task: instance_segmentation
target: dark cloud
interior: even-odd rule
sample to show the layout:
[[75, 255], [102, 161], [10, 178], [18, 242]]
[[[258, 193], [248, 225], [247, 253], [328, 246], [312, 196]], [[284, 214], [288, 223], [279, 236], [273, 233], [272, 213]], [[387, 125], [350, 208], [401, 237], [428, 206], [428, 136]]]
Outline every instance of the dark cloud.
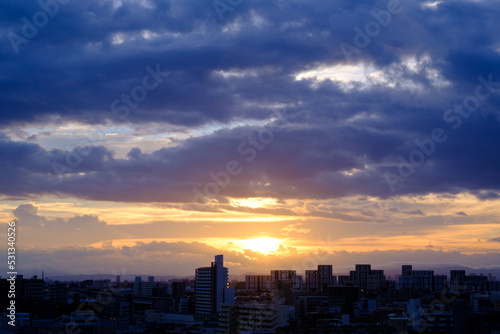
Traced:
[[39, 247], [49, 247], [55, 245], [86, 245], [97, 242], [110, 239], [118, 235], [118, 233], [112, 231], [106, 222], [100, 221], [96, 215], [76, 215], [68, 219], [57, 218], [53, 219], [48, 218], [38, 213], [39, 207], [32, 203], [19, 205], [13, 212], [18, 222], [22, 235], [23, 244]]
[[[434, 10], [414, 1], [401, 1], [402, 12], [392, 15], [390, 24], [348, 60], [343, 56], [339, 43], [355, 44], [355, 27], [363, 28], [375, 18], [369, 12], [386, 9], [387, 1], [362, 1], [338, 0], [312, 4], [304, 1], [251, 1], [237, 7], [221, 21], [209, 1], [149, 1], [150, 7], [133, 1], [103, 2], [95, 0], [61, 5], [57, 14], [15, 53], [7, 35], [10, 31], [22, 36], [23, 17], [30, 19], [41, 7], [36, 3], [9, 1], [0, 3], [3, 38], [0, 47], [0, 97], [2, 104], [0, 128], [52, 125], [76, 122], [95, 125], [107, 119], [116, 124], [173, 124], [191, 130], [203, 125], [224, 124], [228, 127], [214, 133], [181, 141], [175, 146], [148, 153], [132, 146], [126, 158], [117, 158], [106, 144], [84, 148], [48, 150], [33, 142], [38, 137], [30, 136], [26, 142], [18, 142], [0, 134], [0, 168], [1, 194], [12, 197], [51, 194], [69, 195], [93, 200], [192, 203], [194, 186], [200, 189], [211, 181], [209, 173], [224, 170], [228, 161], [237, 160], [244, 170], [215, 196], [223, 204], [227, 197], [326, 198], [365, 195], [384, 198], [408, 194], [451, 193], [469, 192], [484, 200], [500, 198], [499, 151], [500, 131], [498, 86], [490, 87], [489, 95], [470, 116], [460, 118], [461, 124], [443, 121], [445, 111], [475, 93], [479, 76], [500, 80], [499, 21], [500, 10], [495, 1], [464, 1], [442, 2]], [[373, 67], [386, 77], [382, 82], [343, 82], [340, 77], [323, 81], [294, 78], [298, 73], [318, 67], [346, 64]], [[238, 147], [252, 135], [257, 136], [262, 128], [234, 125], [270, 120], [274, 111], [286, 109], [294, 116], [262, 151], [255, 150], [255, 161], [247, 162], [253, 153], [238, 154]], [[438, 145], [408, 177], [401, 177], [399, 157], [409, 161], [412, 152], [422, 148], [414, 142], [430, 139], [435, 128], [442, 128], [448, 140]], [[122, 100], [122, 94], [133, 94], [134, 88], [144, 86], [144, 77], [157, 69], [169, 76], [159, 76], [158, 85], [133, 107]], [[392, 191], [386, 180], [387, 171], [400, 178]], [[112, 105], [117, 98], [120, 112], [113, 112]], [[364, 216], [371, 217], [370, 211], [364, 211]]]
[[[405, 194], [450, 193], [469, 191], [481, 199], [499, 198], [496, 189], [500, 189], [496, 159], [487, 157], [488, 152], [496, 150], [490, 137], [478, 138], [475, 145], [460, 148], [462, 153], [467, 152], [477, 158], [461, 160], [462, 169], [453, 168], [457, 159], [462, 159], [461, 155], [455, 158], [444, 150], [431, 157], [432, 162], [415, 169], [415, 173], [398, 186], [397, 192], [392, 193], [384, 176], [387, 169], [382, 165], [394, 162], [390, 147], [364, 145], [362, 137], [367, 134], [356, 136], [342, 135], [324, 130], [318, 132], [306, 131], [292, 125], [272, 133], [273, 139], [269, 144], [258, 144], [262, 151], [252, 147], [249, 143], [252, 137], [257, 138], [265, 128], [241, 127], [187, 140], [174, 147], [160, 149], [151, 153], [144, 153], [138, 148], [132, 149], [125, 159], [114, 157], [114, 153], [104, 146], [77, 147], [71, 151], [55, 149], [49, 151], [36, 144], [6, 140], [0, 141], [0, 157], [4, 162], [1, 167], [2, 194], [9, 196], [27, 196], [50, 194], [62, 194], [95, 200], [149, 202], [201, 203], [205, 199], [210, 198], [218, 191], [217, 198], [223, 204], [226, 197], [327, 198], [360, 195], [383, 197]], [[227, 186], [206, 187], [215, 180], [209, 174], [225, 172], [230, 161], [236, 161], [241, 172], [231, 177]], [[374, 133], [365, 140], [372, 143], [386, 135]], [[460, 149], [451, 139], [446, 144], [446, 150]], [[195, 187], [205, 198], [195, 198]]]
[[485, 189], [483, 190], [479, 190], [471, 192], [477, 197], [482, 200], [492, 200], [500, 198], [500, 193], [496, 190], [489, 189]]
[[[336, 85], [325, 85], [319, 90], [312, 89], [304, 82], [294, 82], [293, 73], [321, 64], [338, 64], [346, 61], [339, 47], [340, 42], [354, 44], [355, 26], [364, 28], [367, 22], [374, 20], [369, 11], [387, 8], [387, 0], [353, 3], [346, 0], [338, 0], [313, 5], [300, 1], [274, 3], [255, 1], [238, 7], [221, 23], [211, 3], [202, 1], [150, 2], [150, 7], [126, 0], [116, 10], [112, 4], [97, 1], [75, 2], [60, 6], [59, 13], [26, 44], [19, 45], [19, 53], [15, 55], [8, 38], [4, 38], [0, 52], [3, 59], [2, 72], [8, 79], [2, 84], [3, 123], [24, 122], [38, 122], [46, 116], [59, 115], [63, 121], [72, 120], [95, 123], [106, 117], [113, 118], [110, 107], [113, 100], [142, 82], [146, 67], [160, 64], [162, 69], [171, 73], [125, 121], [130, 122], [158, 121], [192, 126], [216, 120], [225, 122], [235, 119], [264, 117], [269, 109], [254, 102], [280, 103], [303, 103], [314, 118], [330, 111], [336, 95], [342, 95], [343, 100], [357, 99], [359, 107], [371, 96], [381, 97], [370, 92], [341, 93]], [[447, 79], [472, 82], [478, 74], [487, 74], [498, 69], [499, 54], [490, 49], [498, 42], [496, 18], [499, 10], [492, 2], [455, 1], [438, 7], [435, 11], [423, 9], [418, 3], [402, 1], [402, 12], [393, 16], [391, 22], [356, 57], [356, 61], [373, 63], [385, 70], [411, 55], [429, 55], [432, 60], [429, 65], [442, 67]], [[22, 17], [30, 18], [41, 9], [36, 3], [27, 4], [4, 0], [0, 8], [6, 31], [21, 35]], [[224, 78], [213, 71], [255, 71], [257, 76]], [[360, 110], [347, 103], [329, 117], [341, 117]], [[404, 75], [428, 85], [428, 80], [402, 71]], [[405, 110], [412, 109], [407, 103], [399, 105]], [[366, 111], [380, 110], [377, 105]], [[390, 97], [391, 89], [382, 93]], [[385, 112], [395, 112], [392, 107]]]
[[458, 215], [463, 216], [468, 216], [465, 212], [461, 211], [457, 212], [454, 212]]

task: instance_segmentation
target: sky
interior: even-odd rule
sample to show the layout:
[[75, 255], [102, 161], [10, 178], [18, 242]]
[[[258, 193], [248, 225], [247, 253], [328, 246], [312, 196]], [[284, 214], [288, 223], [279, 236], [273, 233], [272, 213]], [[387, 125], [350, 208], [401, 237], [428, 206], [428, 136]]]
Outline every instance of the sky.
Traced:
[[223, 254], [230, 274], [268, 273], [270, 269], [293, 269], [301, 273], [320, 264], [333, 264], [335, 274], [348, 272], [358, 263], [370, 263], [374, 269], [399, 269], [402, 264], [413, 264], [415, 269], [444, 268], [500, 271], [500, 7], [496, 0], [452, 0], [446, 1], [386, 0], [357, 1], [253, 0], [76, 0], [4, 1], [0, 5], [0, 220], [6, 231], [0, 237], [5, 250], [7, 222], [17, 222], [17, 270], [28, 275], [44, 271], [46, 275], [85, 274], [193, 275], [195, 268], [209, 265], [215, 254]]

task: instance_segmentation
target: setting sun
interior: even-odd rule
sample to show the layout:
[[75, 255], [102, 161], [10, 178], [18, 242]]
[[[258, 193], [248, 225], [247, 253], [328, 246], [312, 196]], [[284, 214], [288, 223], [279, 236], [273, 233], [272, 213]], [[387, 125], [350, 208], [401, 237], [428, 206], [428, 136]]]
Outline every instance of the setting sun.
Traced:
[[272, 252], [277, 250], [282, 240], [273, 238], [258, 238], [254, 239], [243, 240], [242, 245], [245, 249], [249, 249], [253, 251], [264, 253]]

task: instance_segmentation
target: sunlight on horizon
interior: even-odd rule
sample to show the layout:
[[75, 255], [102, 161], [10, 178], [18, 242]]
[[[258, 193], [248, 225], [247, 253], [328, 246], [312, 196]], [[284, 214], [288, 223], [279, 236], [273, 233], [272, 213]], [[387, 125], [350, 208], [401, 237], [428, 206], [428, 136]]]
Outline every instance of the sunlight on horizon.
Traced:
[[233, 206], [239, 206], [252, 208], [269, 207], [276, 206], [277, 202], [277, 200], [278, 199], [272, 198], [250, 197], [249, 198], [237, 199], [233, 199], [230, 201]]
[[279, 239], [273, 238], [257, 238], [255, 239], [250, 239], [241, 241], [242, 245], [246, 248], [256, 252], [259, 252], [265, 254], [278, 250], [280, 245], [284, 241]]

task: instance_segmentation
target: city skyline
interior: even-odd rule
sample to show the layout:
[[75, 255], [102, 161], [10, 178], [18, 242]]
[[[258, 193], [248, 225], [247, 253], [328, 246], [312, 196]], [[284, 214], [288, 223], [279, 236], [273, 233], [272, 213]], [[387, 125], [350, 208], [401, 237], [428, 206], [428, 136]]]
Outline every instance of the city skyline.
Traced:
[[333, 265], [317, 265], [316, 269], [306, 271], [305, 277], [297, 274], [296, 270], [271, 270], [269, 275], [245, 275], [245, 281], [228, 281], [228, 268], [224, 267], [223, 254], [215, 255], [210, 266], [195, 268], [196, 278], [159, 280], [154, 276], [148, 276], [147, 281], [138, 275], [131, 281], [123, 280], [119, 274], [113, 279], [87, 279], [79, 282], [50, 280], [43, 276], [27, 278], [20, 275], [0, 280], [2, 292], [17, 293], [15, 307], [7, 300], [2, 299], [2, 307], [11, 313], [4, 313], [1, 327], [15, 326], [27, 331], [41, 329], [57, 331], [63, 328], [67, 331], [78, 329], [93, 331], [97, 328], [112, 333], [138, 333], [172, 329], [179, 331], [201, 333], [208, 331], [232, 334], [253, 331], [287, 334], [302, 333], [357, 333], [368, 326], [380, 333], [395, 334], [409, 328], [418, 331], [453, 333], [470, 333], [472, 328], [498, 329], [500, 325], [498, 316], [500, 283], [495, 277], [468, 274], [463, 270], [451, 270], [449, 276], [437, 274], [433, 271], [417, 269], [410, 265], [402, 265], [398, 277], [394, 280], [387, 278], [383, 270], [375, 269], [369, 264], [358, 264], [346, 275], [333, 275]]
[[0, 130], [0, 225], [16, 220], [16, 257], [18, 273], [28, 276], [44, 271], [49, 275], [116, 275], [189, 276], [212, 261], [213, 254], [222, 254], [231, 274], [263, 273], [280, 268], [304, 273], [320, 264], [333, 265], [334, 273], [347, 273], [355, 264], [369, 263], [375, 268], [394, 272], [404, 264], [446, 272], [454, 268], [500, 275], [500, 49], [499, 24], [500, 7], [492, 0], [417, 1], [401, 0], [307, 2], [298, 0], [205, 2], [200, 0], [86, 1], [43, 0], [26, 3], [0, 2], [0, 20], [5, 24], [0, 42], [1, 98]]
[[[443, 268], [437, 271], [430, 268], [415, 267], [411, 264], [404, 264], [399, 267], [397, 272], [386, 273], [384, 269], [378, 268], [372, 268], [372, 264], [353, 264], [348, 272], [335, 272], [333, 265], [321, 264], [301, 272], [294, 269], [273, 269], [266, 273], [248, 273], [241, 275], [229, 275], [229, 268], [224, 267], [223, 254], [215, 255], [211, 265], [194, 269], [194, 275], [182, 277], [178, 276], [125, 275], [117, 275], [111, 278], [107, 275], [84, 275], [60, 277], [48, 277], [43, 270], [40, 276], [35, 274], [30, 279], [35, 281], [50, 284], [81, 282], [88, 284], [94, 282], [99, 285], [122, 284], [133, 284], [133, 294], [151, 297], [158, 283], [176, 284], [182, 281], [184, 289], [187, 283], [192, 284], [195, 300], [199, 300], [200, 304], [192, 304], [198, 314], [215, 314], [222, 304], [232, 304], [235, 297], [234, 286], [244, 283], [247, 291], [265, 291], [277, 294], [283, 287], [280, 282], [290, 282], [288, 288], [298, 291], [304, 291], [310, 293], [325, 293], [329, 287], [340, 286], [353, 286], [362, 291], [376, 291], [387, 285], [399, 289], [405, 289], [409, 291], [427, 290], [431, 293], [462, 290], [471, 292], [484, 293], [492, 291], [498, 291], [500, 285], [495, 274], [481, 272], [477, 273], [457, 268], [449, 268], [446, 273]], [[17, 279], [28, 279], [22, 275], [17, 275]]]

